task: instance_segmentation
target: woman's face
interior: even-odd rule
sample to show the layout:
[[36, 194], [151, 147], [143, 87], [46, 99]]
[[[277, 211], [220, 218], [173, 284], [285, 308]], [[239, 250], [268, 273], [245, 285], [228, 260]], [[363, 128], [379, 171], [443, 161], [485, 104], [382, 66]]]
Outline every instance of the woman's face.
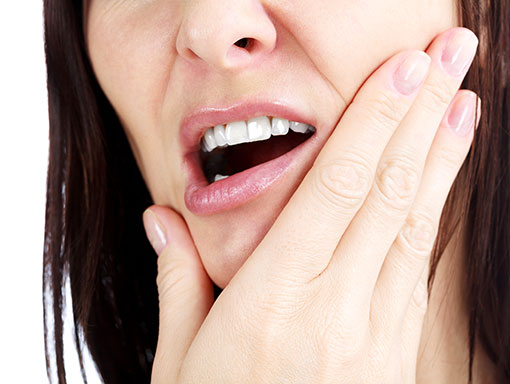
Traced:
[[[209, 275], [218, 286], [224, 288], [267, 232], [309, 169], [349, 103], [366, 78], [390, 56], [404, 49], [424, 49], [439, 32], [458, 25], [455, 0], [115, 0], [90, 0], [87, 6], [86, 37], [91, 61], [99, 82], [122, 122], [141, 171], [156, 204], [170, 206], [184, 217]], [[270, 123], [279, 121], [272, 116], [309, 124], [317, 129], [313, 135], [293, 132], [279, 137], [274, 131], [270, 139], [248, 144], [233, 144], [240, 141], [269, 136]], [[208, 127], [227, 124], [216, 129], [216, 140], [226, 139], [232, 145], [212, 152], [222, 152], [215, 158], [202, 160], [200, 140]], [[212, 174], [236, 175], [211, 183], [204, 177], [202, 166], [206, 166]], [[239, 122], [265, 116], [249, 124], [248, 128]], [[285, 120], [275, 127], [286, 130]], [[296, 222], [296, 226], [308, 223]]]

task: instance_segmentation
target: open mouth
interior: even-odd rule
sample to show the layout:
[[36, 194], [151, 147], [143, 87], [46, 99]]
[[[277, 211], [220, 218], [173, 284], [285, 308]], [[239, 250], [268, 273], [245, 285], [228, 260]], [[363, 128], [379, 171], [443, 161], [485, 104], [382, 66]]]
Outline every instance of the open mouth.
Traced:
[[203, 172], [209, 184], [228, 178], [228, 177], [277, 158], [290, 151], [311, 137], [316, 130], [313, 126], [276, 117], [261, 116], [245, 121], [234, 122], [209, 128], [201, 139], [200, 161]]

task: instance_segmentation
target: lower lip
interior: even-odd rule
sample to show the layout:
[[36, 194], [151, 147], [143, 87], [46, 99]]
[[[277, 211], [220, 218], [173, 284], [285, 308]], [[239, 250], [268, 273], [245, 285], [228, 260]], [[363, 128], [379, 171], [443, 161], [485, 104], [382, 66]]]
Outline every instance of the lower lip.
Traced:
[[210, 184], [205, 177], [201, 168], [198, 153], [189, 154], [185, 159], [184, 166], [189, 176], [184, 197], [186, 206], [190, 212], [199, 215], [208, 215], [222, 212], [235, 208], [252, 200], [259, 196], [280, 180], [292, 169], [300, 165], [299, 159], [303, 157], [316, 138], [315, 134], [295, 148], [279, 157]]

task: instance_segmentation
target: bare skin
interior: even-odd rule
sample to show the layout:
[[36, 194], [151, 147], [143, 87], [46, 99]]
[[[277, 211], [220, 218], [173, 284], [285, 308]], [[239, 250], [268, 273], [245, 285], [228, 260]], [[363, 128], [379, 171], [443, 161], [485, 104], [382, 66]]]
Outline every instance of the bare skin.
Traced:
[[[417, 383], [447, 383], [462, 384], [467, 383], [469, 355], [468, 350], [468, 310], [461, 304], [465, 302], [464, 291], [464, 281], [458, 271], [462, 269], [465, 250], [465, 235], [460, 231], [451, 240], [443, 255], [437, 271], [424, 323], [420, 347], [417, 377]], [[473, 374], [474, 383], [498, 383], [494, 375], [494, 367], [484, 351], [480, 347], [475, 355]]]
[[[378, 0], [360, 1], [316, 0], [313, 7], [308, 0], [276, 0], [254, 1], [240, 0], [218, 1], [114, 0], [90, 0], [86, 34], [90, 58], [99, 83], [121, 119], [141, 170], [155, 203], [171, 207], [185, 218], [209, 276], [219, 287], [225, 287], [263, 238], [313, 163], [347, 107], [365, 80], [385, 61], [398, 52], [409, 49], [425, 50], [435, 36], [448, 29], [459, 25], [455, 1], [403, 0]], [[179, 144], [179, 121], [192, 109], [221, 102], [229, 105], [241, 99], [256, 98], [276, 98], [317, 119], [318, 124], [313, 152], [267, 193], [248, 203], [228, 211], [206, 216], [195, 215], [187, 208], [184, 199], [186, 181], [182, 163], [183, 149]], [[260, 42], [262, 48], [253, 53], [253, 61], [245, 64], [223, 62], [233, 42], [242, 37], [250, 37]]]
[[[122, 121], [141, 170], [156, 204], [143, 216], [149, 236], [159, 254], [161, 328], [152, 382], [245, 382], [250, 376], [269, 383], [287, 380], [308, 382], [349, 377], [351, 382], [467, 383], [467, 344], [466, 315], [462, 304], [460, 266], [463, 238], [454, 239], [441, 264], [428, 308], [423, 303], [428, 253], [444, 200], [469, 147], [470, 135], [458, 137], [450, 133], [449, 111], [473, 101], [476, 96], [467, 91], [456, 92], [466, 71], [446, 72], [439, 62], [449, 28], [457, 25], [453, 2], [403, 1], [336, 2], [324, 0], [311, 10], [308, 2], [260, 1], [264, 8], [248, 9], [254, 4], [238, 0], [234, 3], [145, 1], [138, 4], [92, 0], [88, 11], [87, 36], [90, 56], [98, 80]], [[195, 216], [185, 206], [177, 122], [189, 108], [226, 96], [255, 94], [261, 90], [298, 95], [318, 116], [324, 129], [318, 129], [315, 153], [270, 193], [232, 211], [210, 216]], [[396, 67], [413, 49], [424, 50], [434, 41], [426, 51], [432, 61], [424, 87], [402, 94], [386, 86]], [[355, 147], [377, 182], [362, 196], [346, 196], [346, 186], [331, 173], [340, 164], [362, 172], [357, 162], [342, 155], [355, 153]], [[247, 33], [265, 49], [253, 53], [253, 63], [227, 62], [225, 55], [233, 42]], [[245, 31], [237, 23], [213, 33], [203, 33], [227, 16], [245, 20]], [[486, 382], [491, 368], [480, 353], [475, 364], [475, 374]], [[260, 336], [271, 334], [270, 341], [295, 340], [289, 347], [273, 351]], [[395, 158], [419, 176], [401, 179], [400, 167], [387, 167]], [[288, 316], [277, 321], [264, 310], [269, 302]], [[226, 289], [212, 308], [211, 281]], [[293, 292], [287, 306], [279, 307], [284, 292]], [[308, 343], [326, 331], [332, 335], [321, 342]], [[353, 331], [348, 343], [333, 337]], [[282, 61], [292, 58], [293, 66], [282, 72]], [[364, 230], [374, 235], [374, 243], [367, 243]], [[434, 213], [419, 221], [413, 213]], [[411, 237], [411, 247], [400, 239], [392, 248], [393, 240]], [[295, 227], [298, 222], [312, 223], [311, 228]], [[228, 323], [235, 331], [225, 332], [224, 322]], [[338, 320], [334, 313], [349, 314]], [[370, 329], [377, 337], [365, 337]], [[382, 143], [390, 143], [384, 154]], [[306, 77], [307, 84], [295, 80]], [[394, 318], [387, 313], [403, 314]]]
[[[471, 142], [475, 113], [475, 95], [468, 91], [456, 91], [477, 46], [476, 39], [465, 30], [456, 29], [439, 35], [427, 50], [429, 57], [417, 51], [398, 54], [383, 65], [368, 79], [346, 112], [309, 172], [271, 229], [212, 307], [210, 286], [186, 227], [169, 208], [153, 207], [144, 216], [148, 236], [159, 255], [159, 279], [161, 318], [160, 336], [153, 374], [153, 382], [237, 382], [251, 378], [256, 382], [335, 382], [340, 381], [364, 383], [462, 382], [462, 374], [456, 361], [467, 350], [452, 332], [448, 341], [459, 342], [461, 348], [443, 351], [459, 353], [443, 361], [437, 349], [442, 346], [421, 333], [427, 306], [426, 284], [429, 258], [444, 202]], [[398, 75], [392, 78], [399, 97], [384, 88], [389, 75], [411, 58], [421, 71], [430, 71], [418, 97], [416, 85], [400, 84]], [[360, 127], [396, 127], [388, 143], [381, 136], [372, 141], [361, 128], [351, 137], [351, 130]], [[464, 61], [451, 66], [444, 61], [452, 41], [470, 47], [458, 56]], [[429, 122], [439, 118], [439, 130], [426, 130], [425, 116]], [[432, 362], [426, 348], [419, 351], [422, 342], [436, 349]], [[460, 126], [451, 127], [453, 122], [470, 115]], [[183, 334], [182, 318], [192, 320]], [[374, 173], [365, 173], [365, 166], [378, 168]], [[426, 362], [436, 364], [431, 375]], [[439, 97], [438, 90], [454, 96]], [[194, 276], [197, 280], [183, 279], [177, 276]], [[308, 225], [296, 228], [298, 221]], [[179, 314], [173, 312], [181, 303]]]

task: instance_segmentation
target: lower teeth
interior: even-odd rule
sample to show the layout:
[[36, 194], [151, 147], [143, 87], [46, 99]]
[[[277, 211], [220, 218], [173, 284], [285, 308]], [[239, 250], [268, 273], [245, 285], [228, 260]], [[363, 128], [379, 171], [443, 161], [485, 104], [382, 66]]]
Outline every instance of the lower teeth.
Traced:
[[214, 182], [221, 180], [222, 180], [229, 177], [229, 176], [222, 175], [218, 174], [216, 174], [214, 178]]

